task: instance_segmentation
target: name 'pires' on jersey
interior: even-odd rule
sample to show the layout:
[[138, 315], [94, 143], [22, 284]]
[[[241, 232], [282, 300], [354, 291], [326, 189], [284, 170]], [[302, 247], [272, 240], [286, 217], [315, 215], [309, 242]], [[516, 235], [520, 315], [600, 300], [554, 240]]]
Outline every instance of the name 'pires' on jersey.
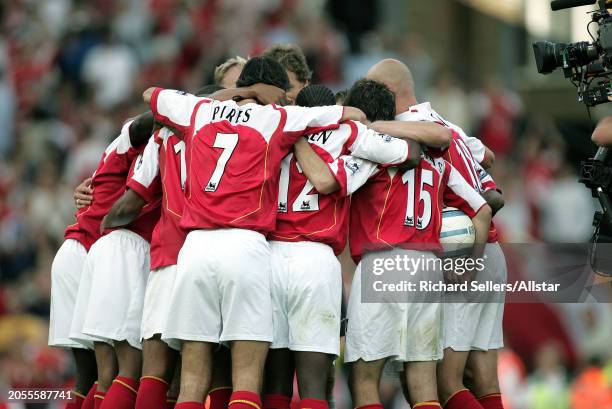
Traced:
[[[303, 173], [294, 155], [290, 153], [283, 160], [281, 167], [278, 202], [278, 212], [275, 230], [270, 235], [270, 240], [287, 241], [311, 241], [323, 243], [331, 246], [336, 254], [341, 253], [345, 246], [347, 237], [349, 199], [346, 191], [342, 189], [338, 192], [328, 195], [319, 194]], [[334, 175], [343, 168], [337, 166], [335, 161], [342, 155], [350, 153], [359, 157], [391, 165], [404, 162], [408, 154], [408, 144], [404, 141], [374, 131], [359, 122], [347, 121], [335, 129], [309, 134], [306, 138], [315, 152], [327, 163]]]
[[[160, 218], [152, 232], [150, 256], [151, 260], [151, 270], [177, 264], [178, 254], [185, 240], [186, 232], [179, 226], [184, 206], [184, 188], [186, 177], [186, 146], [184, 141], [168, 128], [162, 128], [154, 132], [143, 153], [142, 164], [128, 182], [128, 187], [132, 189], [149, 203], [155, 202], [161, 193], [161, 213]], [[156, 191], [150, 187], [161, 181], [161, 192]]]
[[336, 127], [343, 116], [343, 108], [339, 106], [312, 108], [249, 104], [240, 106], [234, 101], [221, 102], [171, 90], [156, 89], [152, 95], [150, 104], [156, 120], [179, 131], [187, 140], [187, 177], [185, 205], [180, 225], [187, 230], [226, 228], [230, 227], [254, 230], [266, 235], [274, 228], [276, 219], [278, 187], [281, 162], [297, 139], [310, 129], [330, 127]]
[[136, 148], [131, 145], [129, 131], [132, 120], [124, 124], [118, 137], [113, 140], [106, 149], [92, 177], [93, 202], [88, 206], [79, 209], [76, 213], [76, 222], [66, 228], [65, 239], [74, 239], [78, 241], [88, 250], [101, 237], [100, 228], [102, 220], [119, 197], [123, 194], [130, 169], [134, 161], [143, 150], [144, 146]]
[[365, 185], [354, 194], [351, 202], [349, 238], [352, 257], [357, 263], [365, 252], [397, 247], [407, 249], [426, 251], [436, 251], [441, 249], [439, 240], [443, 203], [456, 207], [472, 218], [487, 203], [445, 159], [424, 156], [416, 168], [402, 172], [397, 168], [380, 168], [370, 171], [364, 169], [371, 165], [351, 159], [346, 160], [345, 165], [348, 177], [362, 180], [347, 182], [355, 189], [360, 185]]

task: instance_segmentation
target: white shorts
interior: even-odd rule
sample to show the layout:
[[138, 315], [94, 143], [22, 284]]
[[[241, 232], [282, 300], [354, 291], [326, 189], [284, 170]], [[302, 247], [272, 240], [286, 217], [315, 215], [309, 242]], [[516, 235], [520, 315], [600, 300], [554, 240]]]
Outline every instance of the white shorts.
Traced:
[[331, 247], [322, 243], [310, 242], [288, 242], [270, 241], [272, 274], [271, 282], [273, 311], [274, 339], [270, 348], [288, 348], [293, 351], [308, 351], [339, 355], [339, 340], [342, 288], [342, 280], [341, 267]]
[[[409, 292], [406, 296], [406, 302], [365, 303], [361, 301], [362, 262], [360, 262], [355, 272], [348, 304], [345, 362], [353, 362], [358, 360], [371, 361], [387, 358], [396, 363], [419, 361], [439, 361], [443, 355], [441, 344], [443, 318], [442, 293], [430, 295], [432, 301], [425, 303], [411, 303]], [[427, 259], [436, 258], [432, 253], [398, 249], [391, 251], [376, 252], [376, 257], [383, 257], [387, 254], [407, 254], [411, 257]], [[443, 274], [439, 271], [427, 271], [429, 279], [437, 281], [443, 280]], [[400, 364], [396, 370], [402, 369]]]
[[201, 341], [215, 343], [236, 340], [272, 341], [273, 332], [270, 287], [270, 246], [263, 235], [254, 231], [239, 229], [220, 229], [190, 231], [179, 254], [176, 279], [170, 302], [170, 310], [162, 339], [170, 343], [180, 340]]
[[[155, 334], [162, 334], [167, 320], [170, 307], [170, 300], [176, 277], [177, 265], [170, 265], [153, 270], [149, 275], [146, 287], [143, 310], [141, 334], [141, 338], [144, 340], [152, 338]], [[179, 349], [175, 343], [172, 347]]]
[[[502, 324], [504, 308], [504, 300], [505, 294], [503, 292], [496, 294], [491, 294], [490, 302], [462, 302], [461, 294], [455, 293], [450, 293], [446, 295], [447, 302], [444, 306], [444, 327], [443, 348], [451, 348], [455, 351], [461, 351], [499, 349], [503, 347], [503, 335]], [[475, 279], [480, 282], [489, 280], [498, 283], [507, 283], [507, 269], [505, 257], [501, 246], [497, 243], [488, 243], [485, 247], [485, 269], [477, 274]]]
[[141, 348], [141, 323], [146, 283], [150, 268], [149, 251], [149, 243], [136, 233], [123, 229], [118, 229], [101, 238], [91, 247], [84, 270], [84, 275], [89, 283], [85, 282], [80, 288], [70, 337], [85, 344], [95, 341], [107, 342], [111, 344], [115, 341], [126, 341], [135, 348]]
[[50, 312], [49, 335], [48, 342], [50, 346], [69, 348], [83, 348], [83, 345], [70, 339], [70, 329], [82, 271], [84, 266], [87, 255], [87, 250], [81, 243], [74, 239], [66, 239], [56, 254], [51, 267], [51, 295]]

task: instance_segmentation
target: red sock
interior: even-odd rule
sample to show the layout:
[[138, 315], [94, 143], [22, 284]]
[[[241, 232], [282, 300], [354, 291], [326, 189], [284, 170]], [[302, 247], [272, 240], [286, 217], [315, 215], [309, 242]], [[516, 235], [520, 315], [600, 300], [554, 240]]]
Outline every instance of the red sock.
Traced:
[[200, 402], [180, 402], [182, 403], [177, 403], [174, 408], [175, 409], [202, 409], [204, 403]]
[[476, 399], [471, 393], [468, 389], [463, 389], [454, 393], [446, 402], [444, 406], [445, 409], [483, 409], [482, 405]]
[[94, 404], [93, 409], [100, 409], [101, 406], [104, 400], [106, 393], [101, 391], [96, 391], [94, 395]]
[[326, 400], [322, 400], [309, 398], [305, 398], [300, 400], [299, 407], [301, 409], [329, 409], [329, 406], [327, 401]]
[[[441, 409], [441, 404], [437, 401], [428, 401], [424, 402], [418, 403], [412, 406], [412, 409]], [[468, 409], [467, 405], [464, 409]]]
[[280, 394], [266, 394], [264, 396], [263, 409], [290, 409], [290, 406], [292, 398], [288, 396]]
[[99, 409], [134, 409], [136, 401], [138, 386], [138, 381], [127, 377], [117, 376], [108, 390], [103, 403]]
[[96, 392], [97, 386], [97, 382], [95, 382], [90, 389], [85, 398], [83, 403], [82, 404], [81, 409], [94, 409], [94, 396]]
[[234, 391], [230, 397], [230, 401], [228, 407], [230, 409], [262, 409], [261, 400], [258, 394], [248, 391]]
[[162, 379], [151, 376], [145, 376], [141, 378], [135, 403], [135, 409], [166, 409], [167, 407], [166, 396], [167, 398], [168, 384]]
[[502, 402], [502, 398], [500, 393], [495, 393], [493, 394], [485, 395], [485, 396], [478, 398], [478, 400], [484, 409], [505, 409]]
[[72, 391], [73, 396], [74, 394], [74, 399], [73, 401], [68, 403], [65, 407], [65, 409], [81, 409], [83, 403], [86, 397], [74, 391]]
[[210, 402], [209, 409], [227, 409], [229, 404], [230, 399], [232, 392], [232, 387], [221, 387], [213, 389], [209, 392], [209, 396]]
[[383, 405], [379, 403], [377, 404], [373, 404], [361, 406], [356, 408], [357, 409], [383, 409]]

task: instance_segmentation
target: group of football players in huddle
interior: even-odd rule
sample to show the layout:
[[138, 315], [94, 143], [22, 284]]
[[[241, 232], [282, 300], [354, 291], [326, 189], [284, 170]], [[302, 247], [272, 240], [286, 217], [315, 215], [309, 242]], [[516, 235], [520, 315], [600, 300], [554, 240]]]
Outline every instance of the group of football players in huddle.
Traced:
[[[468, 257], [484, 259], [485, 267], [478, 278], [505, 281], [506, 264], [491, 217], [504, 205], [502, 195], [487, 171], [495, 157], [485, 145], [436, 113], [430, 104], [416, 101], [413, 77], [404, 63], [390, 59], [380, 61], [347, 91], [335, 94], [325, 86], [310, 83], [311, 74], [302, 51], [296, 45], [277, 45], [248, 60], [233, 58], [216, 68], [214, 83], [192, 93], [151, 87], [142, 94], [150, 110], [128, 121], [106, 149], [93, 176], [75, 189], [76, 223], [66, 228], [65, 239], [53, 262], [49, 345], [72, 349], [76, 363], [75, 397], [69, 408], [98, 409], [201, 409], [208, 395], [210, 409], [289, 409], [296, 378], [301, 409], [328, 409], [333, 404], [334, 363], [340, 354], [341, 337], [345, 337], [344, 362], [350, 365], [349, 385], [355, 409], [382, 409], [379, 387], [384, 368], [399, 377], [411, 408], [498, 409], [503, 407], [497, 379], [497, 350], [502, 347], [503, 293], [491, 303], [468, 303], [461, 293], [440, 293], [425, 301], [415, 302], [409, 294], [382, 302], [366, 302], [362, 297], [369, 271], [365, 256], [435, 258], [439, 251], [443, 207], [452, 206], [473, 220], [476, 243]], [[344, 318], [342, 273], [337, 257], [347, 246], [357, 265]], [[414, 278], [459, 282], [474, 279], [474, 272], [458, 275], [451, 271], [421, 271]]]

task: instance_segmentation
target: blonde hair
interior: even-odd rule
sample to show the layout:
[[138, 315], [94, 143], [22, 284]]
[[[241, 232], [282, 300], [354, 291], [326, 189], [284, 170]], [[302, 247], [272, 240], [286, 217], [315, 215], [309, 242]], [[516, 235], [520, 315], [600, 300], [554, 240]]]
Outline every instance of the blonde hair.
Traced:
[[214, 80], [215, 84], [220, 85], [226, 73], [233, 67], [238, 66], [244, 67], [247, 61], [246, 59], [240, 56], [236, 56], [227, 60], [215, 68], [214, 73]]

